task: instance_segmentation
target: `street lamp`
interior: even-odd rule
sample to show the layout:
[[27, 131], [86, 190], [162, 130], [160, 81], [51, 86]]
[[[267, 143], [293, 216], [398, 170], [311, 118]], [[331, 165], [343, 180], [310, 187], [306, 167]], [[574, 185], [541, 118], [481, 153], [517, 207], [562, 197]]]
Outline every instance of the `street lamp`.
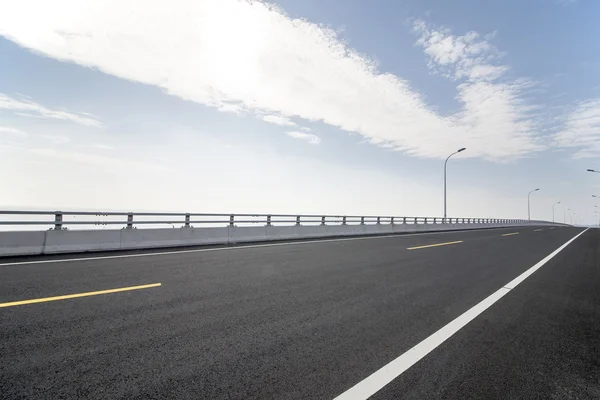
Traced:
[[533, 190], [528, 193], [528, 218], [529, 222], [531, 221], [530, 214], [530, 197], [531, 193], [541, 190], [538, 188]]
[[447, 216], [447, 192], [446, 187], [447, 185], [446, 180], [447, 172], [446, 174], [448, 160], [454, 155], [463, 151], [467, 149], [463, 147], [448, 156], [445, 161], [444, 166], [444, 222]]
[[588, 172], [600, 173], [600, 171], [599, 171], [592, 169], [587, 169]]
[[553, 206], [553, 224], [555, 221], [555, 206], [559, 204], [561, 204], [560, 200], [559, 202], [556, 202]]

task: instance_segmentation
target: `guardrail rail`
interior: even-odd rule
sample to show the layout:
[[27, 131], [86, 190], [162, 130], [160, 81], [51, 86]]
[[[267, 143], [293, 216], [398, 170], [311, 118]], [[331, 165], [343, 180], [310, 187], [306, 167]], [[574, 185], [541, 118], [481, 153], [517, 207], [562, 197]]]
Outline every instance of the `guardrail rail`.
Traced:
[[202, 213], [109, 212], [89, 211], [30, 211], [26, 210], [6, 211], [0, 210], [0, 226], [48, 226], [52, 229], [59, 230], [66, 229], [70, 226], [120, 226], [126, 229], [152, 225], [177, 225], [181, 227], [206, 226], [210, 225], [217, 226], [255, 225], [260, 224], [267, 226], [276, 225], [306, 225], [391, 224], [482, 224], [549, 223], [545, 221], [531, 221], [520, 219], [505, 219], [462, 217], [452, 217], [448, 218], [438, 217], [388, 216], [325, 215], [315, 214], [247, 214]]

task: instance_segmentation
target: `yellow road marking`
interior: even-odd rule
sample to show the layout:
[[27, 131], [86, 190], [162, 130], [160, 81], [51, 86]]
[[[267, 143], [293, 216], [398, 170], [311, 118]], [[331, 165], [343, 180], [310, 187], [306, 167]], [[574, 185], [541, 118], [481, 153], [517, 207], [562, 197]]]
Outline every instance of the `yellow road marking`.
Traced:
[[518, 232], [515, 232], [511, 233], [507, 233], [502, 235], [502, 236], [506, 236], [517, 235], [520, 233]]
[[464, 242], [462, 241], [455, 241], [451, 242], [442, 243], [427, 245], [412, 247], [407, 248], [407, 250], [411, 250], [427, 248], [432, 247], [442, 246], [456, 244]]
[[534, 232], [538, 232], [544, 230], [542, 229], [538, 229], [534, 230]]
[[150, 288], [157, 287], [161, 286], [161, 283], [153, 283], [155, 284], [150, 284], [128, 287], [89, 292], [66, 295], [34, 299], [26, 300], [4, 303], [0, 303], [0, 308], [18, 306], [22, 305], [38, 303], [47, 302], [77, 298], [83, 297], [100, 295], [120, 292], [144, 289]]

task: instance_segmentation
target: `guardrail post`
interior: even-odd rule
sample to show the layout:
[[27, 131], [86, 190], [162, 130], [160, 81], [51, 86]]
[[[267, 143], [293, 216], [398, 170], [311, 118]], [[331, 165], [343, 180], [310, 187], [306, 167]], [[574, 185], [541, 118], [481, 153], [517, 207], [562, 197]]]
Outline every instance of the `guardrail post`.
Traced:
[[267, 220], [266, 222], [267, 226], [271, 226], [271, 215], [269, 215], [267, 216]]
[[391, 225], [394, 225], [395, 221], [394, 223], [395, 217], [391, 217]]
[[436, 224], [437, 222], [437, 218], [434, 217], [433, 220], [433, 224]]
[[128, 229], [132, 229], [133, 227], [133, 213], [128, 213], [127, 216], [127, 223], [126, 228]]
[[296, 216], [296, 225], [300, 225], [301, 223], [301, 216], [297, 215], [299, 216]]
[[190, 214], [186, 214], [185, 217], [185, 227], [190, 227]]
[[[425, 217], [424, 220], [424, 224], [427, 224], [427, 217]], [[434, 224], [435, 222], [435, 217], [434, 219]]]
[[326, 223], [326, 218], [327, 217], [323, 216], [321, 218], [321, 225], [325, 225]]
[[231, 214], [229, 220], [229, 224], [232, 228], [234, 225], [234, 214]]
[[57, 230], [61, 230], [62, 228], [63, 214], [60, 212], [56, 212], [55, 215], [55, 225], [54, 229]]
[[406, 224], [407, 223], [406, 218], [407, 217], [403, 217], [403, 224]]
[[365, 217], [363, 217], [365, 216], [361, 217], [361, 221], [360, 224], [363, 225], [365, 224], [365, 220], [364, 222]]
[[416, 216], [414, 219], [414, 224], [417, 224], [418, 222], [418, 220]]
[[380, 218], [382, 218], [378, 216], [377, 219], [377, 224], [380, 224]]

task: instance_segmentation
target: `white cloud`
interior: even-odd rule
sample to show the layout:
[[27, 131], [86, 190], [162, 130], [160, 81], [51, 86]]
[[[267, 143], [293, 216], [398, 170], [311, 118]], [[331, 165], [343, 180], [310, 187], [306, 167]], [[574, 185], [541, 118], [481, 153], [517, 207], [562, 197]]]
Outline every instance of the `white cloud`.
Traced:
[[310, 144], [317, 145], [321, 143], [321, 139], [317, 135], [300, 132], [290, 131], [285, 134], [293, 138], [305, 141]]
[[296, 123], [295, 123], [288, 118], [283, 116], [277, 115], [266, 115], [261, 118], [266, 122], [282, 126], [296, 126]]
[[104, 144], [99, 143], [95, 143], [90, 146], [92, 148], [102, 150], [113, 150], [116, 149], [112, 146]]
[[68, 136], [62, 135], [55, 135], [41, 134], [43, 135], [38, 135], [42, 138], [51, 142], [55, 144], [65, 144], [70, 142], [71, 140]]
[[[100, 127], [101, 125], [100, 121], [94, 116], [88, 113], [76, 113], [59, 110], [54, 110], [34, 102], [30, 98], [23, 96], [18, 99], [0, 92], [0, 111], [2, 109], [11, 111], [18, 115], [25, 117], [65, 120], [86, 126], [95, 127]], [[2, 5], [0, 5], [1, 10]]]
[[455, 68], [455, 78], [467, 78], [477, 83], [459, 86], [458, 99], [463, 105], [462, 111], [450, 116], [441, 116], [403, 79], [392, 74], [379, 72], [374, 61], [349, 47], [337, 32], [302, 19], [292, 19], [275, 6], [258, 1], [220, 0], [184, 0], [139, 2], [132, 0], [54, 0], [22, 0], [0, 3], [0, 34], [24, 47], [56, 59], [98, 69], [114, 76], [159, 87], [170, 94], [225, 111], [280, 115], [321, 122], [348, 132], [359, 133], [369, 142], [421, 157], [444, 158], [450, 149], [468, 146], [465, 156], [499, 160], [521, 157], [540, 148], [527, 112], [521, 111], [520, 85], [506, 83], [496, 86], [488, 83], [497, 80], [506, 67], [492, 66], [495, 51], [475, 33], [456, 38], [443, 31], [436, 31], [425, 24], [420, 31], [425, 50], [436, 65]]
[[545, 149], [539, 140], [536, 117], [533, 113], [535, 106], [529, 105], [524, 99], [524, 94], [533, 84], [526, 80], [500, 80], [510, 67], [503, 65], [493, 65], [502, 55], [489, 41], [495, 36], [495, 32], [482, 39], [478, 33], [470, 32], [462, 36], [454, 36], [448, 29], [437, 29], [418, 19], [413, 26], [413, 32], [420, 36], [415, 44], [422, 46], [429, 58], [428, 65], [432, 70], [454, 80], [463, 81], [457, 86], [458, 93], [456, 98], [463, 106], [462, 111], [451, 116], [447, 120], [452, 127], [461, 127], [463, 144], [471, 151], [473, 142], [478, 146], [495, 147], [495, 153], [503, 154], [505, 159], [524, 157], [529, 153]]
[[498, 66], [491, 64], [502, 55], [489, 41], [495, 36], [495, 32], [481, 39], [477, 32], [469, 32], [462, 36], [455, 36], [448, 30], [433, 27], [421, 20], [416, 20], [413, 25], [413, 32], [419, 36], [416, 44], [422, 47], [429, 58], [428, 66], [434, 71], [457, 80], [464, 78], [471, 80], [480, 80], [493, 81], [497, 79], [508, 70], [508, 66]]
[[566, 116], [563, 129], [554, 136], [554, 145], [564, 148], [575, 149], [573, 157], [578, 158], [600, 157], [600, 98], [587, 101], [581, 102]]
[[20, 130], [12, 127], [4, 126], [0, 126], [0, 134], [9, 134], [11, 135], [24, 137], [28, 136], [26, 132]]
[[153, 164], [146, 162], [119, 158], [82, 152], [66, 151], [59, 151], [54, 149], [44, 148], [29, 149], [31, 154], [39, 156], [62, 160], [77, 165], [86, 165], [98, 168], [104, 170], [109, 170], [115, 173], [123, 173], [123, 171], [136, 171], [141, 170], [151, 172], [173, 172], [173, 169], [157, 164]]

